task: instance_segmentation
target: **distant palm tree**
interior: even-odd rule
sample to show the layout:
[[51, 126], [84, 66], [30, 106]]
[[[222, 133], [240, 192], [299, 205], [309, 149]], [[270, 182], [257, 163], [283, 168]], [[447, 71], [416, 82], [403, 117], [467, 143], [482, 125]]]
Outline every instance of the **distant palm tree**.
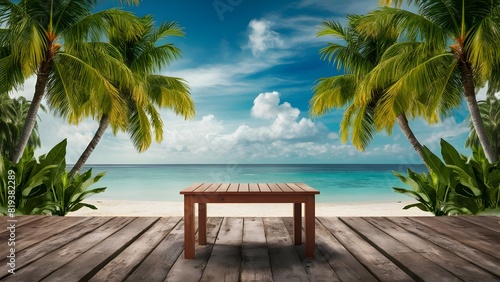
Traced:
[[[330, 35], [343, 41], [342, 43], [330, 43], [320, 51], [323, 57], [337, 63], [337, 68], [345, 70], [345, 74], [320, 79], [314, 88], [314, 94], [310, 102], [310, 109], [313, 116], [321, 115], [334, 108], [347, 107], [340, 125], [341, 142], [346, 142], [350, 134], [353, 145], [359, 150], [364, 150], [368, 145], [376, 132], [384, 129], [390, 134], [395, 123], [399, 124], [400, 128], [424, 163], [422, 146], [409, 126], [407, 115], [412, 117], [421, 116], [432, 122], [438, 121], [436, 111], [445, 113], [449, 107], [442, 107], [429, 111], [425, 101], [417, 101], [400, 106], [400, 101], [392, 101], [393, 106], [387, 108], [380, 105], [388, 105], [386, 91], [397, 78], [396, 76], [369, 89], [364, 86], [376, 77], [379, 66], [385, 64], [386, 57], [393, 58], [388, 55], [395, 51], [400, 33], [396, 27], [380, 26], [378, 33], [368, 36], [357, 30], [356, 22], [362, 17], [358, 16], [349, 16], [349, 27], [343, 27], [339, 22], [325, 22], [323, 29], [318, 32], [318, 36]], [[398, 53], [405, 49], [398, 46]]]
[[99, 126], [93, 138], [72, 169], [70, 175], [76, 174], [82, 167], [102, 137], [109, 124], [115, 133], [120, 129], [128, 132], [133, 143], [139, 152], [145, 151], [151, 144], [154, 130], [154, 138], [157, 142], [161, 142], [163, 138], [163, 122], [157, 108], [168, 108], [173, 109], [175, 113], [188, 118], [193, 117], [195, 113], [195, 107], [190, 95], [189, 88], [184, 79], [154, 74], [155, 70], [159, 71], [173, 60], [180, 57], [180, 50], [172, 44], [158, 44], [170, 36], [184, 36], [182, 30], [175, 22], [165, 23], [154, 29], [154, 22], [151, 16], [142, 17], [143, 32], [137, 34], [137, 37], [131, 40], [119, 29], [110, 28], [110, 42], [121, 54], [126, 64], [130, 69], [133, 75], [133, 85], [123, 84], [119, 81], [115, 82], [119, 91], [117, 99], [125, 101], [129, 109], [118, 123], [111, 122], [109, 118], [109, 108], [104, 108], [96, 101], [90, 100], [83, 106], [84, 110], [95, 111], [92, 116], [99, 119]]
[[[498, 160], [488, 139], [476, 98], [476, 89], [488, 82], [490, 93], [500, 90], [500, 54], [497, 49], [500, 44], [500, 0], [476, 0], [472, 1], [440, 0], [410, 0], [406, 2], [417, 4], [418, 14], [403, 9], [387, 7], [369, 13], [359, 24], [359, 29], [369, 34], [377, 32], [377, 26], [382, 23], [403, 28], [406, 32], [406, 39], [410, 42], [422, 41], [423, 45], [404, 58], [386, 66], [380, 73], [385, 76], [392, 77], [397, 69], [397, 64], [405, 64], [413, 60], [414, 66], [393, 85], [388, 91], [389, 95], [404, 93], [411, 95], [425, 93], [427, 86], [438, 81], [443, 85], [443, 89], [451, 83], [455, 84], [458, 76], [478, 139], [489, 161], [494, 162]], [[392, 4], [400, 5], [402, 1], [381, 0], [379, 3], [387, 5]], [[443, 91], [426, 95], [443, 95]], [[425, 56], [426, 60], [414, 61]]]
[[[4, 94], [0, 94], [0, 154], [8, 159], [13, 152], [14, 147], [20, 137], [23, 127], [30, 105], [30, 101], [28, 101], [23, 97], [19, 97], [15, 99], [10, 98], [5, 92]], [[33, 132], [31, 134], [27, 145], [31, 147], [40, 147], [41, 143], [38, 131], [38, 124], [35, 123]]]
[[[483, 120], [488, 139], [492, 147], [494, 153], [497, 157], [497, 159], [500, 159], [500, 100], [493, 96], [489, 97], [484, 101], [479, 101], [478, 104], [480, 110], [481, 116]], [[470, 122], [470, 132], [468, 137], [466, 141], [466, 146], [469, 147], [480, 145], [474, 126], [472, 122]]]
[[[6, 26], [0, 30], [0, 93], [8, 92], [23, 85], [26, 78], [36, 74], [35, 91], [19, 141], [11, 157], [12, 161], [18, 163], [35, 125], [38, 110], [45, 93], [50, 96], [57, 92], [66, 94], [68, 103], [59, 106], [76, 108], [81, 102], [81, 93], [93, 89], [106, 90], [109, 95], [117, 95], [117, 91], [104, 74], [109, 76], [113, 74], [116, 79], [130, 77], [128, 70], [116, 57], [109, 56], [110, 46], [104, 43], [98, 43], [110, 25], [119, 27], [129, 38], [133, 38], [142, 27], [131, 13], [115, 9], [104, 10], [96, 13], [91, 12], [97, 0], [51, 0], [47, 1], [23, 0], [16, 3], [5, 0], [0, 2], [0, 26]], [[114, 119], [120, 116], [119, 110], [110, 118]], [[98, 64], [89, 64], [89, 62], [98, 62]]]

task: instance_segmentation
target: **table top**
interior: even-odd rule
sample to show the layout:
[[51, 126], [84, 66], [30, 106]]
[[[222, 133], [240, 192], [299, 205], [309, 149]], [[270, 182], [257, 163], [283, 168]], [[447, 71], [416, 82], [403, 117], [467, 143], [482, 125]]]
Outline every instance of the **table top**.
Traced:
[[180, 191], [180, 194], [188, 195], [213, 193], [222, 194], [253, 194], [258, 193], [265, 194], [263, 193], [278, 194], [294, 194], [298, 193], [303, 194], [318, 194], [321, 192], [304, 183], [196, 183]]

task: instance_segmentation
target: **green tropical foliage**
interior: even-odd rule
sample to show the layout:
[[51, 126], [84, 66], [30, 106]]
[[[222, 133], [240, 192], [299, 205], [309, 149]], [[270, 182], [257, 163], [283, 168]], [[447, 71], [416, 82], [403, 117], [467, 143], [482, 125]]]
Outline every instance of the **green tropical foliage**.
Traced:
[[76, 175], [72, 178], [68, 177], [65, 160], [66, 152], [66, 140], [63, 140], [53, 148], [45, 155], [40, 156], [38, 160], [34, 157], [34, 151], [33, 147], [28, 147], [19, 162], [15, 164], [7, 159], [2, 158], [0, 170], [0, 213], [7, 214], [8, 200], [9, 191], [7, 183], [9, 170], [14, 171], [16, 176], [15, 195], [15, 206], [17, 214], [23, 214], [27, 215], [34, 214], [65, 215], [70, 212], [78, 210], [83, 207], [87, 207], [96, 210], [95, 206], [82, 202], [83, 200], [92, 195], [103, 192], [106, 188], [97, 188], [89, 190], [88, 187], [98, 181], [105, 174], [102, 173], [92, 177], [92, 171], [90, 170], [80, 175]]
[[[71, 171], [70, 175], [79, 171], [97, 145], [109, 124], [115, 133], [120, 130], [127, 131], [136, 149], [140, 152], [145, 151], [151, 144], [153, 139], [160, 143], [163, 139], [163, 122], [159, 110], [166, 108], [172, 109], [176, 114], [181, 115], [185, 118], [193, 117], [195, 113], [195, 105], [190, 95], [190, 91], [186, 81], [181, 78], [165, 76], [153, 73], [161, 70], [174, 60], [180, 57], [181, 50], [170, 43], [165, 43], [165, 39], [171, 36], [184, 36], [183, 32], [176, 22], [163, 23], [155, 28], [152, 16], [146, 16], [140, 19], [142, 30], [134, 39], [129, 39], [120, 28], [110, 27], [109, 34], [110, 42], [116, 49], [133, 75], [132, 82], [123, 83], [123, 80], [114, 80], [110, 78], [114, 85], [117, 85], [118, 95], [114, 97], [117, 103], [125, 103], [127, 110], [118, 122], [111, 119], [111, 108], [102, 107], [102, 102], [89, 98], [85, 104], [80, 108], [80, 112], [88, 114], [99, 121], [99, 127], [94, 137]], [[72, 111], [59, 111], [60, 115], [70, 118], [79, 114]], [[54, 97], [54, 99], [49, 99], [49, 103], [58, 104], [66, 97]]]
[[[14, 147], [19, 139], [22, 131], [24, 122], [26, 118], [30, 105], [30, 101], [27, 101], [24, 97], [20, 97], [13, 99], [9, 97], [5, 92], [4, 94], [0, 94], [0, 153], [8, 159], [13, 152]], [[28, 146], [36, 147], [40, 147], [41, 143], [38, 131], [38, 123], [36, 122], [34, 126], [34, 129], [28, 141]], [[43, 105], [41, 109], [44, 109]]]
[[[409, 46], [415, 43], [421, 43], [419, 48], [415, 48], [410, 52], [399, 53], [399, 57], [394, 53], [396, 59], [387, 61], [385, 65], [380, 67], [379, 74], [369, 87], [375, 90], [380, 82], [391, 80], [402, 71], [403, 65], [404, 74], [387, 91], [388, 96], [398, 96], [387, 101], [414, 101], [417, 94], [423, 101], [426, 97], [441, 96], [449, 92], [459, 82], [466, 100], [474, 127], [481, 145], [487, 157], [491, 163], [497, 162], [497, 157], [493, 152], [492, 147], [487, 137], [476, 99], [476, 89], [483, 86], [488, 82], [488, 91], [492, 93], [500, 90], [500, 56], [498, 50], [500, 43], [500, 0], [477, 0], [473, 1], [439, 0], [408, 0], [408, 4], [415, 4], [418, 10], [418, 14], [399, 8], [385, 7], [372, 12], [362, 18], [358, 23], [358, 28], [368, 34], [377, 34], [381, 24], [387, 24], [404, 29], [406, 42], [401, 44]], [[427, 87], [434, 84], [441, 87], [441, 91], [429, 92]], [[403, 1], [385, 1], [379, 1], [386, 6], [392, 2], [398, 5]], [[392, 107], [393, 103], [389, 103], [388, 108]]]
[[[483, 120], [486, 133], [489, 141], [492, 146], [493, 153], [500, 159], [500, 100], [495, 97], [492, 95], [483, 101], [479, 101], [478, 104], [481, 116]], [[480, 146], [480, 143], [472, 122], [471, 121], [469, 125], [470, 131], [469, 135], [466, 141], [466, 147]]]
[[[35, 92], [23, 128], [22, 134], [11, 158], [15, 164], [19, 161], [36, 122], [37, 113], [44, 96], [63, 95], [68, 99], [56, 106], [63, 108], [72, 108], [76, 113], [83, 102], [82, 92], [93, 94], [92, 99], [104, 103], [117, 100], [104, 98], [101, 94], [106, 92], [108, 96], [118, 96], [118, 91], [109, 79], [131, 81], [131, 73], [121, 60], [117, 59], [120, 55], [111, 44], [101, 42], [110, 26], [118, 28], [131, 40], [142, 29], [142, 25], [131, 13], [117, 9], [110, 9], [92, 13], [96, 0], [54, 0], [46, 1], [24, 0], [13, 2], [5, 0], [0, 2], [0, 64], [0, 93], [4, 93], [20, 88], [28, 77], [36, 75]], [[119, 120], [126, 111], [126, 104], [105, 104], [111, 110], [110, 120]], [[123, 1], [129, 3], [139, 1]]]
[[395, 192], [405, 194], [415, 199], [419, 202], [409, 205], [403, 209], [415, 207], [432, 213], [437, 216], [463, 214], [477, 214], [490, 211], [498, 210], [500, 202], [500, 162], [490, 164], [481, 147], [473, 146], [473, 156], [469, 158], [458, 153], [455, 148], [445, 141], [441, 139], [441, 153], [443, 160], [431, 152], [428, 148], [424, 146], [424, 154], [430, 172], [418, 174], [409, 169], [407, 177], [395, 172], [396, 176], [413, 189], [394, 188]]

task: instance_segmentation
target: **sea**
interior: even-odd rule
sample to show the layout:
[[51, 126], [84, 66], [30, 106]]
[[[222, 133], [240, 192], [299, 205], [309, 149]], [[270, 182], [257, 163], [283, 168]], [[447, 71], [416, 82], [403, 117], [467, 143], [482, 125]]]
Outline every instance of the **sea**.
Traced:
[[184, 200], [178, 192], [194, 183], [209, 182], [229, 183], [234, 182], [242, 183], [285, 182], [302, 182], [320, 191], [320, 195], [316, 197], [316, 202], [355, 202], [396, 201], [411, 200], [408, 196], [402, 195], [393, 191], [392, 187], [409, 188], [392, 173], [396, 171], [406, 175], [407, 167], [417, 172], [422, 172], [426, 171], [425, 165], [377, 164], [246, 164], [156, 165], [121, 165], [95, 165], [85, 166], [82, 171], [92, 168], [94, 174], [101, 172], [106, 172], [105, 176], [98, 182], [94, 184], [89, 188], [107, 187], [105, 192], [93, 196], [89, 199], [96, 200], [156, 201], [170, 201], [179, 202]]

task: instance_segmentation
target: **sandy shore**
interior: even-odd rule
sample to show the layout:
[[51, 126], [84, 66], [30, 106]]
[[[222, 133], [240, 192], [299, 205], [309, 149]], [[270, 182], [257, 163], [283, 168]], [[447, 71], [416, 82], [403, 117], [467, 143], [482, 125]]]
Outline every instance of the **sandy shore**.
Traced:
[[[183, 202], [133, 201], [88, 200], [87, 203], [95, 205], [99, 210], [92, 210], [87, 208], [83, 208], [79, 211], [70, 213], [69, 216], [183, 216]], [[428, 216], [432, 214], [413, 208], [404, 211], [402, 207], [415, 202], [409, 201], [377, 202], [347, 203], [316, 203], [316, 216]], [[292, 204], [209, 204], [207, 207], [209, 216], [248, 217], [263, 217], [286, 216], [292, 216]]]

